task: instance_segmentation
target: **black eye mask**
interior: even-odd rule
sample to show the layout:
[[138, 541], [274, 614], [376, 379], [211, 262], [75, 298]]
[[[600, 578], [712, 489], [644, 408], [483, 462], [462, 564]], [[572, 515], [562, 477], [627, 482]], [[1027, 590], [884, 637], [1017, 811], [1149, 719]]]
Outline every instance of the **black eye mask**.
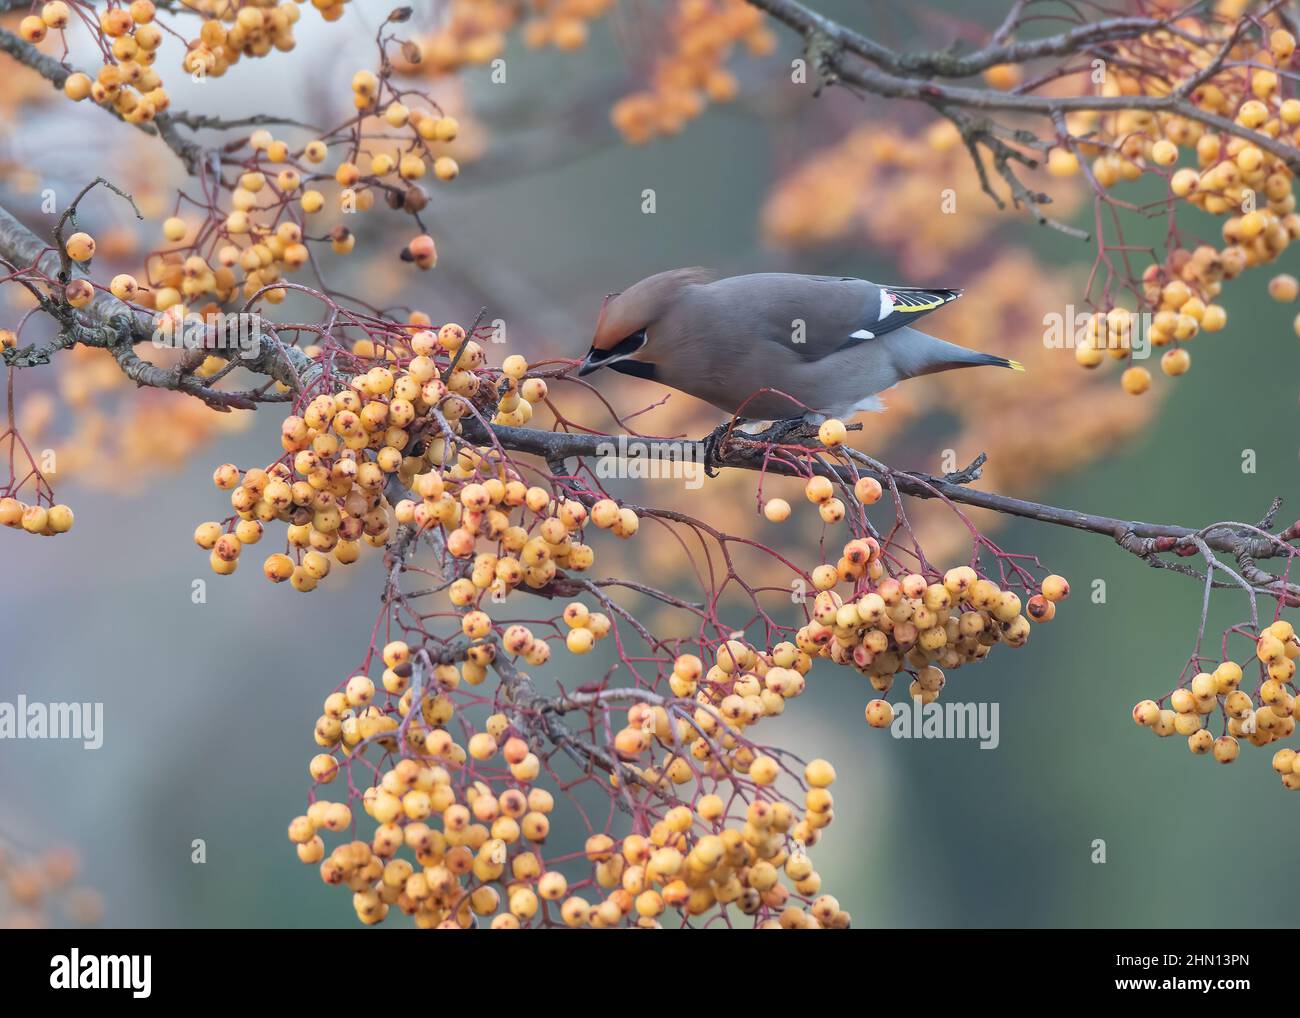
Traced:
[[653, 378], [653, 366], [625, 360], [644, 347], [647, 341], [646, 330], [639, 330], [621, 341], [609, 350], [600, 350], [593, 347], [588, 353], [578, 370], [579, 376], [584, 376], [606, 366], [622, 373], [644, 378]]

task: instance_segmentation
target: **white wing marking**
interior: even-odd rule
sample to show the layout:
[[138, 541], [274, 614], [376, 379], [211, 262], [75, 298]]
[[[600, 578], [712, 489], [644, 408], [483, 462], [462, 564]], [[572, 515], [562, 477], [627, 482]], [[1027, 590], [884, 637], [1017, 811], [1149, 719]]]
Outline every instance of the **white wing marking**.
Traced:
[[883, 286], [880, 290], [880, 303], [878, 321], [882, 321], [894, 311], [894, 298]]

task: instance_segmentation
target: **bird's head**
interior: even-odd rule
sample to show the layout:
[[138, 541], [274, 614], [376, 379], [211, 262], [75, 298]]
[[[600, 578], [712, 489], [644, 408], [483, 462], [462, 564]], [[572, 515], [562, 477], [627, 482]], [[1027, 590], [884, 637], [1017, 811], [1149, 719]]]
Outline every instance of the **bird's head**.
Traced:
[[591, 346], [578, 371], [580, 377], [628, 358], [642, 349], [648, 341], [646, 311], [637, 300], [634, 291], [607, 294], [602, 304]]
[[624, 369], [631, 367], [630, 361], [640, 360], [634, 356], [647, 348], [651, 341], [649, 330], [678, 297], [684, 286], [707, 281], [709, 275], [700, 269], [677, 269], [651, 276], [638, 282], [624, 291], [607, 295], [602, 304], [591, 346], [578, 371], [579, 376], [585, 376], [601, 368], [623, 363]]

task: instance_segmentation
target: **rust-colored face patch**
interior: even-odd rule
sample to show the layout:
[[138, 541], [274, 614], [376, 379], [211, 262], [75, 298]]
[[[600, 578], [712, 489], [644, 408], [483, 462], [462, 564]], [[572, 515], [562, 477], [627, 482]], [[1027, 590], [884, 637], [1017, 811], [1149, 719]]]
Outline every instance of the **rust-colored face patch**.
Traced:
[[616, 334], [616, 330], [607, 328], [607, 319], [610, 302], [615, 298], [620, 296], [620, 292], [614, 292], [606, 295], [603, 300], [597, 322], [592, 345], [593, 349], [604, 350], [611, 349], [623, 337]]

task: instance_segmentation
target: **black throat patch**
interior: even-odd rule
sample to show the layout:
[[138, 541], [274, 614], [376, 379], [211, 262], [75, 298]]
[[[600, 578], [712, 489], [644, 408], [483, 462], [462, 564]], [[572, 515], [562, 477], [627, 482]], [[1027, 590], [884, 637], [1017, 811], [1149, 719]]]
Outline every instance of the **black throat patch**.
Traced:
[[627, 359], [616, 361], [607, 365], [610, 369], [623, 374], [647, 380], [655, 380], [655, 365], [648, 363]]

